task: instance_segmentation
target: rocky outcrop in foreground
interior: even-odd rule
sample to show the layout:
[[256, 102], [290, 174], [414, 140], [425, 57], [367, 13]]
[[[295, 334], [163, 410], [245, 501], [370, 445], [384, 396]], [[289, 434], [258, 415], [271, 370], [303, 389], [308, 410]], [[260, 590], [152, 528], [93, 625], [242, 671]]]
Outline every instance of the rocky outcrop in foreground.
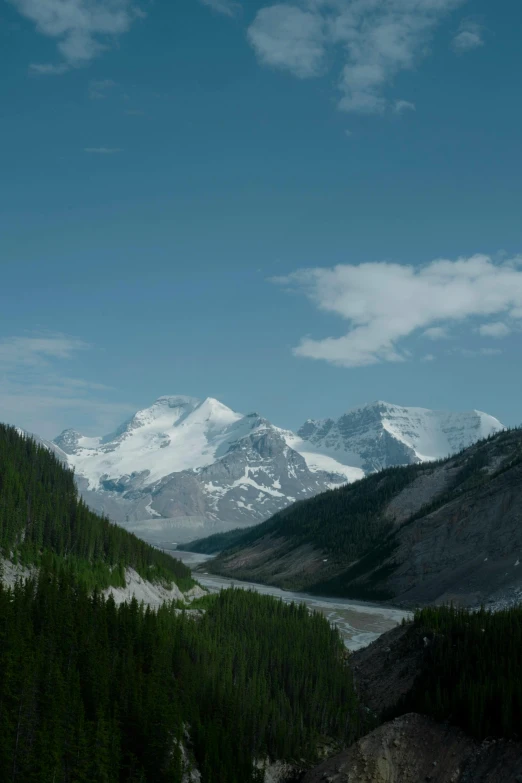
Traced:
[[522, 779], [522, 744], [503, 740], [486, 740], [480, 744], [459, 730], [445, 724], [439, 724], [419, 714], [409, 713], [383, 725], [363, 738], [343, 752], [325, 761], [304, 776], [302, 783], [421, 783], [426, 780], [435, 783], [519, 783]]

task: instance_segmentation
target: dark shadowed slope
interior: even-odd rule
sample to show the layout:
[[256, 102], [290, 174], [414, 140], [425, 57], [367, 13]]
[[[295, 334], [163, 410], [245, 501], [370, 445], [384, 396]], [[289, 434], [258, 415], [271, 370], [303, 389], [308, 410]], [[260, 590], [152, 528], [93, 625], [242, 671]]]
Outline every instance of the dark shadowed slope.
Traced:
[[480, 604], [483, 600], [513, 600], [522, 588], [522, 475], [522, 429], [501, 432], [470, 447], [454, 457], [434, 463], [388, 469], [355, 483], [296, 504], [251, 530], [209, 565], [215, 573], [323, 594], [415, 604], [451, 600], [467, 605]]

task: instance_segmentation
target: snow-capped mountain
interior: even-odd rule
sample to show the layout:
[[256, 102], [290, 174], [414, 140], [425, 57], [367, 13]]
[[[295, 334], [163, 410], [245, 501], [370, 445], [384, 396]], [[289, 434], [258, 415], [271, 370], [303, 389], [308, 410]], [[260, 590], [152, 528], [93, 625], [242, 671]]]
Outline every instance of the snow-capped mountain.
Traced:
[[289, 440], [290, 445], [303, 453], [303, 449], [308, 449], [341, 463], [358, 467], [367, 473], [391, 466], [433, 460], [446, 457], [503, 428], [502, 424], [495, 418], [481, 411], [455, 412], [438, 411], [414, 407], [403, 407], [380, 401], [350, 410], [338, 419], [309, 420], [298, 430], [297, 437]]
[[447, 455], [503, 427], [498, 420], [483, 413], [445, 413], [416, 408], [404, 408], [380, 402], [350, 411], [337, 420], [307, 421], [296, 433], [276, 427], [256, 413], [243, 416], [212, 398], [202, 400], [181, 396], [160, 397], [152, 406], [140, 411], [111, 434], [99, 437], [86, 437], [74, 430], [65, 430], [51, 445], [74, 468], [79, 489], [89, 505], [152, 541], [181, 541], [229, 528], [256, 524], [297, 500], [363, 477], [367, 473], [390, 465], [405, 464]]
[[155, 539], [178, 541], [192, 537], [197, 530], [203, 535], [209, 532], [262, 521], [286, 505], [363, 475], [362, 471], [331, 462], [336, 469], [308, 465], [306, 459], [288, 444], [286, 440], [296, 436], [274, 426], [256, 413], [243, 416], [210, 397], [202, 401], [190, 397], [169, 396], [159, 398], [152, 406], [137, 413], [114, 432], [104, 437], [86, 437], [74, 430], [65, 430], [54, 442], [74, 469], [82, 495], [91, 507], [132, 528], [141, 535], [156, 530]]

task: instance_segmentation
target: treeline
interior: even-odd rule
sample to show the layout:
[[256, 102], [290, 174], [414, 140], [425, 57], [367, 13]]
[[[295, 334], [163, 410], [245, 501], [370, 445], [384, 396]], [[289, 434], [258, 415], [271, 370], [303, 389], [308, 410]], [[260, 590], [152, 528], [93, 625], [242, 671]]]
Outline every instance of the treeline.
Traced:
[[253, 759], [315, 759], [318, 738], [328, 737], [343, 743], [353, 740], [359, 732], [359, 713], [341, 638], [321, 614], [310, 615], [304, 606], [290, 605], [244, 590], [228, 590], [215, 597], [204, 615], [196, 618], [165, 604], [155, 612], [133, 602], [117, 607], [112, 598], [104, 599], [97, 590], [90, 594], [68, 569], [43, 562], [37, 582], [18, 583], [13, 590], [0, 589], [0, 780], [9, 783], [181, 783], [188, 756], [202, 773], [202, 783], [247, 783], [262, 780]]
[[423, 668], [410, 694], [402, 705], [402, 711], [416, 711], [428, 714], [439, 720], [449, 720], [479, 739], [489, 736], [510, 738], [522, 736], [522, 678], [520, 669], [522, 658], [522, 606], [501, 611], [492, 612], [482, 609], [476, 612], [450, 607], [431, 607], [422, 609], [415, 614], [414, 625], [421, 638], [425, 639]]
[[56, 559], [66, 559], [78, 578], [92, 587], [123, 586], [125, 567], [132, 567], [143, 577], [153, 581], [175, 582], [184, 590], [194, 585], [189, 569], [180, 562], [150, 546], [118, 526], [92, 512], [78, 496], [73, 473], [64, 467], [54, 454], [28, 437], [21, 436], [15, 428], [0, 424], [0, 552], [7, 559], [27, 565], [38, 565], [44, 553], [52, 553]]
[[332, 553], [342, 560], [351, 561], [361, 556], [376, 539], [389, 529], [389, 522], [383, 518], [382, 511], [394, 496], [410, 483], [423, 471], [428, 469], [426, 465], [409, 465], [411, 466], [390, 468], [343, 487], [325, 492], [310, 499], [299, 501], [243, 534], [226, 553], [248, 546], [266, 535], [281, 536], [291, 539], [293, 546], [308, 543], [321, 550]]
[[[400, 545], [402, 529], [467, 492], [472, 492], [518, 464], [522, 458], [522, 428], [515, 428], [488, 436], [454, 456], [432, 462], [385, 469], [353, 483], [295, 503], [264, 522], [243, 533], [236, 531], [224, 534], [223, 538], [211, 537], [198, 542], [198, 551], [219, 552], [218, 557], [207, 565], [210, 572], [231, 574], [223, 566], [229, 557], [267, 537], [278, 541], [278, 552], [289, 556], [301, 545], [308, 544], [328, 556], [328, 575], [314, 584], [294, 576], [292, 584], [285, 580], [284, 586], [314, 593], [367, 600], [387, 600], [394, 597], [386, 582], [396, 567], [393, 555]], [[450, 484], [435, 497], [398, 526], [384, 514], [387, 505], [417, 478], [443, 465], [453, 468]], [[231, 571], [236, 578], [247, 579], [251, 576], [248, 567]], [[257, 568], [255, 579], [262, 580], [262, 572]], [[264, 572], [270, 576], [268, 564]]]
[[205, 554], [215, 554], [225, 549], [229, 549], [237, 544], [237, 542], [241, 541], [249, 528], [236, 528], [226, 532], [213, 534], [207, 537], [189, 542], [185, 544], [180, 544], [177, 548], [181, 550]]

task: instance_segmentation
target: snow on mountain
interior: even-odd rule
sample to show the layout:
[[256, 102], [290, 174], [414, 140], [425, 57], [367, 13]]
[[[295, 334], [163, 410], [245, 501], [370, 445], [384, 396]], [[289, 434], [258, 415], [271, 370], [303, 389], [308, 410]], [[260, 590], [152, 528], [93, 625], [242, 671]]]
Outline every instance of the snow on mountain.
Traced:
[[363, 477], [367, 473], [384, 467], [444, 457], [503, 427], [497, 419], [480, 412], [448, 413], [418, 408], [407, 408], [379, 402], [349, 411], [339, 419], [309, 420], [296, 433], [276, 427], [256, 413], [244, 416], [212, 398], [201, 400], [183, 396], [166, 396], [140, 411], [109, 435], [88, 438], [74, 430], [65, 430], [51, 445], [75, 470], [78, 485], [88, 505], [158, 543], [187, 540], [195, 536], [239, 526], [247, 526], [263, 520], [297, 500]]
[[349, 411], [338, 419], [309, 420], [298, 430], [297, 438], [288, 440], [292, 447], [300, 451], [305, 448], [329, 457], [345, 465], [357, 466], [366, 473], [393, 465], [435, 460], [456, 452], [478, 440], [502, 429], [503, 425], [496, 419], [481, 411], [455, 412], [438, 411], [415, 407], [404, 407], [378, 401]]
[[238, 434], [233, 425], [244, 417], [214, 399], [208, 398], [202, 402], [192, 397], [173, 396], [161, 397], [149, 408], [139, 411], [115, 433], [101, 438], [86, 438], [78, 433], [67, 429], [54, 442], [69, 454], [69, 461], [79, 474], [88, 480], [88, 489], [99, 490], [107, 484], [124, 476], [140, 476], [148, 485], [158, 481], [168, 474], [196, 468], [212, 463], [216, 458], [217, 452], [226, 442], [236, 439]]

